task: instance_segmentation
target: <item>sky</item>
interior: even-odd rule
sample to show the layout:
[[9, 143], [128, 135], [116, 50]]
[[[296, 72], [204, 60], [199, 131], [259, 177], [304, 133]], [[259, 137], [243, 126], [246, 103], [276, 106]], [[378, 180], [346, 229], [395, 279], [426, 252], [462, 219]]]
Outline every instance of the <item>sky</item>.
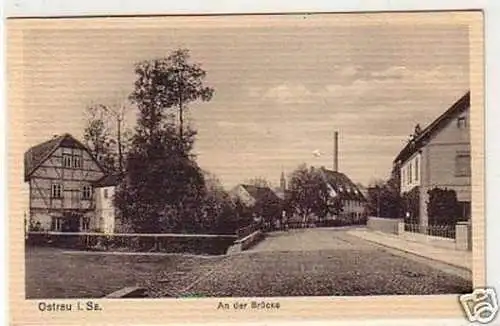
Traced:
[[[133, 89], [135, 63], [165, 56], [177, 48], [189, 48], [193, 62], [199, 63], [207, 73], [206, 83], [216, 90], [211, 102], [194, 103], [190, 106], [189, 120], [198, 131], [194, 150], [199, 164], [203, 169], [215, 174], [228, 189], [251, 178], [264, 177], [277, 187], [281, 172], [290, 173], [302, 163], [331, 168], [333, 159], [333, 132], [339, 131], [339, 170], [347, 174], [353, 181], [367, 185], [374, 181], [388, 176], [394, 159], [417, 123], [424, 127], [440, 115], [469, 89], [469, 44], [467, 27], [456, 23], [435, 25], [429, 24], [404, 24], [399, 21], [358, 25], [354, 24], [326, 25], [313, 19], [298, 19], [292, 24], [272, 24], [272, 30], [264, 18], [246, 26], [224, 27], [198, 25], [187, 28], [170, 23], [167, 27], [135, 28], [51, 28], [25, 30], [23, 47], [25, 103], [24, 107], [26, 143], [32, 145], [50, 139], [53, 135], [67, 132], [82, 140], [85, 118], [85, 108], [92, 103], [115, 105], [123, 101]], [[128, 125], [133, 126], [137, 111], [131, 106], [127, 118]]]

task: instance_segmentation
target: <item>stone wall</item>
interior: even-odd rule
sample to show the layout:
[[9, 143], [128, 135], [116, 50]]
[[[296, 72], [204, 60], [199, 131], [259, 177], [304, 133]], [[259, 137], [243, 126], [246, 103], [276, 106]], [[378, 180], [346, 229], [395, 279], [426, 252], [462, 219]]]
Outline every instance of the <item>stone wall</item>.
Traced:
[[231, 247], [229, 247], [226, 253], [229, 254], [240, 253], [238, 252], [244, 251], [254, 246], [258, 243], [263, 240], [265, 236], [264, 235], [261, 230], [257, 230], [251, 234], [241, 239], [236, 240]]
[[369, 229], [386, 233], [395, 234], [399, 234], [400, 232], [400, 228], [399, 224], [403, 221], [400, 219], [394, 219], [374, 217], [368, 217], [367, 226]]

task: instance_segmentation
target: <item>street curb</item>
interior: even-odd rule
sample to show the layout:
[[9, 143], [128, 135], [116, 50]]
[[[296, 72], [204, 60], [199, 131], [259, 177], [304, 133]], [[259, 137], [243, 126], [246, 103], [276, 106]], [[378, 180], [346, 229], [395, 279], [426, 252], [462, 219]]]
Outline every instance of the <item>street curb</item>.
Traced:
[[395, 250], [396, 250], [412, 255], [426, 259], [444, 264], [450, 266], [454, 268], [457, 268], [465, 272], [472, 273], [472, 272], [469, 268], [459, 265], [451, 263], [434, 258], [420, 254], [417, 253], [413, 251], [411, 251], [396, 247], [381, 243], [374, 240], [369, 239], [359, 236], [355, 234], [349, 233], [350, 235], [355, 236], [366, 241], [376, 244], [383, 247], [388, 248]]
[[138, 287], [125, 287], [121, 289], [116, 291], [109, 294], [104, 297], [106, 299], [111, 299], [130, 298], [145, 298], [146, 296], [146, 291], [148, 291], [144, 288]]

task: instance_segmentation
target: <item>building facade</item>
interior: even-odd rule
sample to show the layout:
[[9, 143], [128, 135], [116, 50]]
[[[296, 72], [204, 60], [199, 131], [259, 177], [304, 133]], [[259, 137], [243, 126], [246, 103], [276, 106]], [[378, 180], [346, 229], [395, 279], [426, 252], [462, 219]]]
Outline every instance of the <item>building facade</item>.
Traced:
[[445, 112], [422, 131], [417, 132], [414, 136], [398, 155], [394, 161], [394, 167], [400, 170], [400, 194], [414, 193], [418, 199], [418, 206], [415, 210], [405, 212], [406, 216], [414, 220], [422, 226], [428, 226], [429, 218], [427, 213], [428, 191], [435, 188], [455, 190], [460, 208], [459, 219], [464, 220], [470, 219], [471, 215], [470, 205], [471, 199], [471, 168], [470, 145], [470, 92], [467, 92]]
[[116, 213], [113, 201], [115, 192], [120, 179], [118, 175], [108, 175], [94, 183], [95, 207], [96, 220], [98, 225], [98, 231], [103, 232], [107, 234], [111, 234], [115, 232], [118, 226], [116, 223]]
[[100, 227], [95, 217], [95, 203], [92, 183], [104, 177], [105, 173], [103, 169], [85, 146], [68, 133], [32, 147], [26, 152], [24, 157], [25, 173], [24, 179], [29, 185], [29, 208], [28, 229], [35, 230], [76, 232], [96, 230]]

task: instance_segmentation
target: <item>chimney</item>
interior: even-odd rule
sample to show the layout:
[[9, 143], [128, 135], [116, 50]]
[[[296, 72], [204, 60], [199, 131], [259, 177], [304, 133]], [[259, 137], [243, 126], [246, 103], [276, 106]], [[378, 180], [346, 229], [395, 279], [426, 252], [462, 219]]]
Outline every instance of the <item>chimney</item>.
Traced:
[[334, 172], [338, 172], [338, 133], [336, 130], [334, 133], [334, 144], [333, 163], [333, 170]]

